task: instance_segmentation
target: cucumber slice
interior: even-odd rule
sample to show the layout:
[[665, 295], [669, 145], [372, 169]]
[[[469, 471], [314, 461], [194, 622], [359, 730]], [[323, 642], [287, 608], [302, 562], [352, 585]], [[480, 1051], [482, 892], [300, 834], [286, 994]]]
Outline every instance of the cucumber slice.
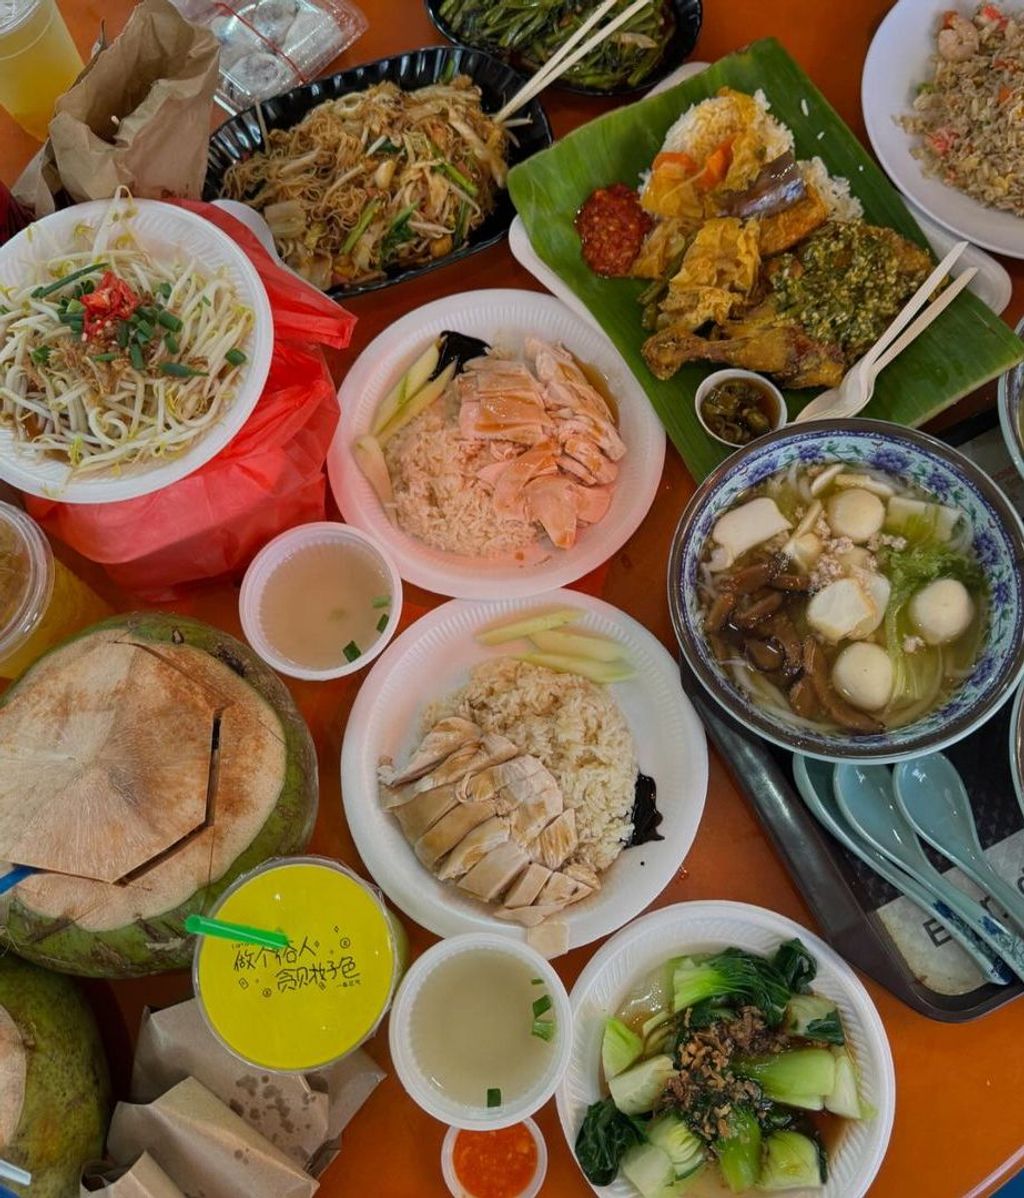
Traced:
[[569, 631], [537, 631], [531, 638], [540, 651], [569, 656], [576, 656], [603, 662], [614, 662], [624, 657], [624, 648], [615, 641], [597, 636], [583, 635]]
[[378, 439], [382, 446], [404, 426], [419, 415], [441, 396], [456, 371], [453, 362], [439, 375], [404, 402], [378, 434]]
[[662, 1054], [648, 1059], [609, 1080], [609, 1091], [617, 1109], [626, 1115], [641, 1115], [653, 1110], [665, 1089], [668, 1082], [676, 1073], [670, 1055]]
[[619, 1020], [613, 1017], [606, 1020], [602, 1043], [602, 1064], [606, 1081], [614, 1078], [630, 1067], [642, 1055], [643, 1043], [640, 1037]]
[[680, 1180], [690, 1176], [700, 1169], [705, 1159], [704, 1145], [675, 1112], [667, 1112], [650, 1122], [647, 1131], [648, 1142], [662, 1149], [669, 1157], [672, 1162], [676, 1179]]
[[368, 480], [390, 519], [394, 511], [394, 495], [388, 470], [380, 444], [374, 436], [366, 435], [357, 439], [353, 444], [353, 453], [360, 470]]
[[825, 1109], [839, 1116], [855, 1120], [863, 1117], [858, 1091], [858, 1079], [853, 1061], [846, 1049], [833, 1049], [836, 1068], [835, 1083], [831, 1091], [825, 1098], [824, 1104]]
[[439, 360], [440, 350], [436, 340], [416, 360], [401, 377], [398, 382], [381, 402], [375, 414], [372, 432], [378, 435], [404, 404], [408, 402], [428, 381]]
[[525, 653], [517, 656], [521, 660], [559, 672], [576, 674], [601, 684], [605, 684], [627, 680], [635, 674], [633, 667], [623, 662], [602, 662], [580, 657], [546, 653]]
[[780, 1130], [769, 1135], [765, 1141], [761, 1175], [756, 1187], [762, 1191], [778, 1191], [807, 1188], [820, 1189], [826, 1180], [826, 1169], [823, 1157], [816, 1143], [808, 1137], [790, 1130]]
[[577, 618], [580, 613], [576, 608], [563, 608], [534, 616], [507, 622], [487, 628], [476, 634], [477, 642], [488, 645], [495, 645], [522, 638], [532, 637], [535, 633], [558, 627]]

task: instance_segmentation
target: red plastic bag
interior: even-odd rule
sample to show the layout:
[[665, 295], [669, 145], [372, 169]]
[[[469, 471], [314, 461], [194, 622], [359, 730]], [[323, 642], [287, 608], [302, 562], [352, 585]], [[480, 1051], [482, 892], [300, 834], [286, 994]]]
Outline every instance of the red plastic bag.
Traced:
[[274, 316], [275, 348], [264, 392], [241, 432], [214, 458], [187, 477], [151, 495], [106, 505], [69, 505], [26, 497], [27, 508], [46, 530], [88, 558], [103, 565], [117, 584], [127, 590], [162, 597], [179, 586], [228, 574], [239, 575], [260, 547], [287, 527], [324, 518], [325, 490], [324, 461], [338, 421], [336, 391], [319, 346], [347, 347], [356, 318], [276, 264], [245, 225], [209, 204], [177, 201], [220, 226], [247, 252], [266, 286]]

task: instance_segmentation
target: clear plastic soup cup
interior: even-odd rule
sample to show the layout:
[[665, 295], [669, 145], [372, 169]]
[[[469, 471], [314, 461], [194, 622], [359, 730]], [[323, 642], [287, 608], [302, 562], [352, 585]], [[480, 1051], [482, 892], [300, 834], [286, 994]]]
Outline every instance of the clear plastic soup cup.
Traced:
[[[546, 1177], [548, 1162], [548, 1158], [545, 1140], [536, 1123], [530, 1118], [519, 1120], [530, 1132], [537, 1150], [537, 1165], [533, 1176], [526, 1186], [515, 1198], [537, 1198]], [[455, 1170], [454, 1161], [454, 1150], [457, 1137], [464, 1130], [453, 1126], [449, 1128], [443, 1142], [441, 1160], [443, 1177], [453, 1198], [477, 1198], [462, 1185]]]
[[727, 368], [714, 372], [706, 377], [699, 386], [695, 395], [695, 409], [698, 420], [709, 437], [734, 449], [743, 447], [738, 443], [729, 441], [713, 432], [704, 419], [702, 411], [703, 401], [714, 388], [729, 381], [740, 380], [752, 381], [760, 385], [773, 401], [775, 409], [771, 417], [771, 426], [763, 435], [783, 428], [788, 422], [788, 411], [784, 397], [778, 387], [763, 375], [747, 370], [736, 368]]
[[[483, 1131], [500, 1129], [523, 1121], [535, 1112], [553, 1095], [569, 1065], [572, 1047], [572, 1011], [564, 985], [549, 961], [523, 942], [493, 933], [473, 933], [448, 938], [430, 948], [412, 964], [396, 995], [389, 1024], [389, 1044], [396, 1073], [409, 1096], [431, 1116], [458, 1129]], [[413, 1043], [411, 1019], [423, 985], [429, 975], [459, 955], [483, 952], [503, 953], [527, 963], [535, 976], [543, 979], [545, 989], [552, 1001], [552, 1013], [557, 1029], [547, 1067], [522, 1094], [498, 1107], [473, 1106], [448, 1098], [433, 1085], [420, 1067]]]
[[39, 624], [49, 604], [53, 591], [55, 570], [53, 554], [48, 541], [34, 521], [23, 512], [8, 504], [0, 502], [0, 547], [12, 539], [20, 551], [16, 571], [11, 580], [14, 592], [9, 614], [3, 619], [8, 602], [7, 580], [0, 578], [0, 583], [5, 589], [0, 598], [0, 676], [5, 676], [4, 663], [15, 656], [26, 644]]
[[[267, 1072], [303, 1072], [326, 1067], [347, 1056], [376, 1033], [390, 1006], [408, 957], [405, 931], [385, 905], [378, 890], [339, 862], [314, 855], [272, 859], [236, 879], [206, 915], [239, 924], [286, 933], [291, 941], [288, 950], [263, 949], [215, 937], [198, 935], [193, 960], [192, 983], [204, 1020], [215, 1037], [236, 1057]], [[343, 883], [332, 882], [333, 895], [317, 894], [305, 869], [313, 866], [337, 876]], [[297, 871], [287, 885], [283, 876], [292, 869]]]
[[[402, 605], [402, 582], [396, 566], [385, 550], [371, 536], [349, 525], [329, 521], [301, 525], [282, 533], [263, 547], [250, 564], [243, 579], [239, 600], [240, 619], [247, 640], [259, 656], [279, 672], [299, 679], [317, 681], [341, 678], [361, 670], [380, 654], [397, 631]], [[345, 661], [336, 666], [317, 668], [304, 666], [279, 651], [268, 637], [261, 616], [262, 599], [269, 580], [299, 552], [312, 546], [330, 544], [356, 546], [374, 556], [387, 577], [391, 596], [387, 623], [376, 639], [351, 662]], [[302, 618], [297, 606], [296, 617]]]

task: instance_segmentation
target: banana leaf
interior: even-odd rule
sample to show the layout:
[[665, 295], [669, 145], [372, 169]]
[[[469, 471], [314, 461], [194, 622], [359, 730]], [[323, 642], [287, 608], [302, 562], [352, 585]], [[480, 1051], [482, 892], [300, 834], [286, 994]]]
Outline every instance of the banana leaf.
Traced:
[[[591, 272], [582, 259], [573, 220], [581, 204], [594, 189], [620, 181], [634, 187], [661, 147], [665, 133], [683, 111], [727, 86], [749, 93], [762, 89], [774, 115], [793, 131], [798, 159], [820, 156], [831, 174], [847, 179], [869, 223], [889, 227], [925, 246], [926, 240], [895, 189], [809, 78], [775, 39], [764, 39], [730, 55], [672, 89], [599, 117], [512, 169], [508, 187], [536, 252], [586, 305], [623, 356], [647, 394], [695, 479], [700, 480], [731, 452], [705, 434], [694, 412], [694, 395], [701, 380], [716, 367], [708, 364], [686, 364], [671, 380], [659, 381], [649, 371], [640, 352], [646, 336], [637, 299], [647, 280], [601, 278]], [[910, 426], [919, 426], [957, 400], [1024, 359], [1024, 342], [977, 298], [966, 292], [880, 376], [866, 415]], [[816, 394], [812, 389], [786, 392], [790, 413], [794, 414]]]

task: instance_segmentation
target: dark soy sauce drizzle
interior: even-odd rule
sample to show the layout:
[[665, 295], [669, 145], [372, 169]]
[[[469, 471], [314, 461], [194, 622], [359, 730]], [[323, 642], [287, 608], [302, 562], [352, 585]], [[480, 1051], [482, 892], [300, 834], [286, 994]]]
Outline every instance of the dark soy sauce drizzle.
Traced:
[[431, 378], [436, 378], [453, 360], [457, 365], [455, 374], [461, 373], [466, 362], [474, 358], [484, 356], [490, 347], [488, 343], [480, 339], [454, 331], [443, 331], [440, 338], [441, 342], [440, 357]]
[[635, 797], [632, 815], [633, 830], [626, 847], [638, 846], [653, 841], [665, 839], [657, 830], [663, 819], [662, 813], [657, 810], [656, 801], [657, 789], [654, 779], [640, 772], [637, 776], [635, 787]]

